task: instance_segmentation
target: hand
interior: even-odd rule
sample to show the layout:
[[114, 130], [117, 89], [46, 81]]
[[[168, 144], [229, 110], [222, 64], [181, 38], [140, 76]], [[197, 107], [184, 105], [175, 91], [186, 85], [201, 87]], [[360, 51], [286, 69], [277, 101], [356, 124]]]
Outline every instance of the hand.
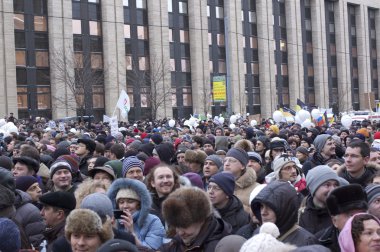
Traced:
[[124, 227], [126, 230], [132, 233], [133, 233], [133, 218], [131, 213], [127, 210], [123, 210], [124, 214], [122, 215], [121, 216], [120, 222]]

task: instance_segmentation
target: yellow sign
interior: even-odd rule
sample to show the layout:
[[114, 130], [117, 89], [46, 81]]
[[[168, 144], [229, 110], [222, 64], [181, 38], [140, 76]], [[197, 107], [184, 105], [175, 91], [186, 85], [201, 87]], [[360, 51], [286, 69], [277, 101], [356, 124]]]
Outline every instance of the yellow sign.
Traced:
[[226, 100], [226, 85], [225, 76], [217, 76], [213, 77], [213, 98], [214, 102], [225, 102]]

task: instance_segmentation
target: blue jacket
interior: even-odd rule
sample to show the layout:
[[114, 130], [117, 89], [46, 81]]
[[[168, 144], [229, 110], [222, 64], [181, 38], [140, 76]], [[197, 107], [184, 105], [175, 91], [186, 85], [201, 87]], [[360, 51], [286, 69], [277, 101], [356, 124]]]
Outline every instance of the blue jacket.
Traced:
[[[116, 196], [119, 190], [129, 188], [135, 191], [140, 198], [140, 210], [133, 214], [134, 230], [136, 234], [138, 239], [141, 241], [142, 245], [150, 248], [156, 250], [162, 245], [165, 234], [165, 230], [159, 218], [154, 215], [149, 213], [151, 207], [152, 201], [151, 196], [144, 183], [137, 180], [124, 178], [119, 178], [112, 183], [107, 193], [112, 202], [114, 209], [118, 209], [116, 202]], [[121, 225], [118, 229], [124, 229]]]

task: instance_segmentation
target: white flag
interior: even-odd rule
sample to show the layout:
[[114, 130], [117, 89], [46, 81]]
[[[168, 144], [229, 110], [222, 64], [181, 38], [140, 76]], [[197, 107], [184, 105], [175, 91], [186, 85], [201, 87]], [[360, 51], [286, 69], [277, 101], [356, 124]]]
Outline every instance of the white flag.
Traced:
[[117, 107], [120, 109], [122, 114], [128, 114], [128, 113], [130, 110], [130, 100], [127, 94], [123, 89], [120, 94], [120, 96], [117, 103]]

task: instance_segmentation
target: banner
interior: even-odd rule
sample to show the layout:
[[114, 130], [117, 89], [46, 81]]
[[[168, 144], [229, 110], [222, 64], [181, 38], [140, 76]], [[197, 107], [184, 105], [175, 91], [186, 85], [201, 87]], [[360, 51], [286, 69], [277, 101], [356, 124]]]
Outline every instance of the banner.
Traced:
[[117, 116], [114, 116], [110, 118], [110, 119], [111, 135], [114, 136], [118, 133], [118, 123]]
[[120, 96], [117, 103], [117, 106], [121, 111], [122, 116], [127, 115], [130, 110], [130, 100], [127, 94], [123, 89], [120, 94]]
[[226, 77], [224, 76], [214, 76], [213, 79], [213, 98], [214, 102], [225, 102], [226, 100]]

